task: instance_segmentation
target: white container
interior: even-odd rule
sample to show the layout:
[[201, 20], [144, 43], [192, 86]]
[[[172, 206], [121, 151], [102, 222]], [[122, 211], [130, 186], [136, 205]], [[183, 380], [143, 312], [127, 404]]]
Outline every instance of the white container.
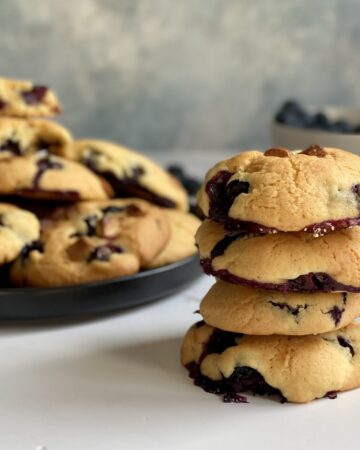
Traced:
[[[313, 144], [317, 144], [326, 147], [335, 147], [350, 151], [360, 155], [360, 134], [342, 133], [337, 133], [291, 126], [277, 122], [274, 120], [271, 125], [272, 141], [272, 145], [293, 149], [304, 149]], [[354, 109], [342, 107], [326, 107], [321, 109], [321, 112], [325, 113], [330, 120], [345, 120], [354, 125], [360, 125], [360, 109]], [[319, 108], [309, 108], [307, 111], [317, 113]]]

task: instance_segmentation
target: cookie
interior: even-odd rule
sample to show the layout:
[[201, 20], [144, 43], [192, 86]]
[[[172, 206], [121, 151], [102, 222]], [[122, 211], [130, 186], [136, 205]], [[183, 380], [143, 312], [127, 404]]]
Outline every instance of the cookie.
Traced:
[[188, 257], [196, 253], [197, 251], [195, 244], [195, 234], [202, 221], [192, 214], [177, 210], [169, 209], [163, 209], [163, 211], [169, 221], [171, 230], [171, 236], [165, 248], [146, 268], [154, 268], [166, 265]]
[[46, 86], [42, 85], [36, 85], [29, 81], [0, 78], [0, 115], [26, 118], [37, 117], [51, 117], [61, 112], [61, 107], [55, 93]]
[[248, 151], [219, 163], [207, 173], [205, 182], [198, 194], [198, 203], [205, 216], [226, 224], [228, 229], [258, 233], [264, 233], [302, 231], [311, 233], [316, 237], [334, 230], [360, 224], [360, 157], [339, 149], [321, 147], [314, 145], [305, 150], [292, 152], [282, 148], [269, 149], [264, 153], [257, 151]]
[[261, 290], [233, 284], [218, 280], [210, 289], [203, 299], [200, 305], [200, 312], [206, 323], [222, 330], [253, 335], [269, 335], [274, 334], [295, 335], [320, 334], [344, 327], [360, 315], [360, 294], [348, 293], [284, 293], [276, 291]]
[[307, 291], [311, 292], [320, 291], [331, 292], [335, 291], [360, 292], [360, 227], [344, 229], [316, 238], [307, 233], [284, 233], [257, 235], [241, 233], [227, 234], [223, 225], [206, 219], [198, 230], [196, 238], [204, 271], [226, 281], [236, 284], [244, 284], [254, 288], [277, 290], [286, 292], [295, 291]]
[[38, 220], [35, 215], [27, 211], [18, 208], [12, 205], [4, 203], [0, 203], [0, 266], [15, 259], [20, 253], [24, 249], [33, 241], [39, 239], [40, 229], [40, 225]]
[[47, 150], [51, 153], [59, 153], [61, 149], [73, 140], [69, 132], [59, 124], [50, 121], [39, 119], [24, 120], [15, 118], [0, 117], [0, 160], [12, 156], [21, 156], [31, 154], [41, 150]]
[[187, 194], [179, 182], [170, 174], [151, 160], [141, 154], [116, 144], [108, 142], [93, 140], [79, 140], [68, 146], [63, 150], [62, 155], [66, 158], [75, 160], [84, 164], [96, 173], [104, 177], [110, 184], [118, 197], [139, 197], [163, 207], [176, 208], [183, 210], [188, 210], [188, 205]]
[[110, 187], [84, 166], [73, 161], [68, 161], [43, 151], [21, 157], [13, 157], [4, 159], [0, 159], [0, 195], [6, 195], [17, 196], [45, 200], [55, 200], [74, 201], [82, 199], [106, 199], [112, 192]]
[[360, 325], [353, 323], [342, 329], [324, 334], [303, 336], [258, 336], [242, 335], [219, 330], [201, 322], [190, 328], [185, 337], [182, 348], [181, 361], [188, 370], [195, 383], [210, 392], [224, 395], [224, 401], [247, 401], [238, 393], [249, 392], [262, 395], [267, 394], [271, 395], [276, 394], [290, 402], [305, 403], [328, 395], [332, 397], [338, 392], [360, 387]]
[[105, 202], [86, 203], [77, 207], [81, 215], [70, 213], [71, 219], [54, 223], [43, 232], [41, 239], [33, 248], [29, 248], [24, 251], [11, 268], [10, 275], [11, 281], [18, 286], [57, 286], [83, 283], [134, 274], [142, 267], [149, 263], [165, 246], [170, 234], [169, 225], [161, 210], [148, 204], [147, 202], [135, 199]]

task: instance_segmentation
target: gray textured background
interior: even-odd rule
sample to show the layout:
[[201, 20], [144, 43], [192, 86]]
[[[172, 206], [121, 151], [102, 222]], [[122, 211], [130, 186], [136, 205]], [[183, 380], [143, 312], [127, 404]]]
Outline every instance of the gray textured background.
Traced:
[[131, 0], [0, 0], [0, 73], [6, 76], [31, 78], [50, 85], [56, 89], [66, 109], [61, 119], [79, 137], [88, 136], [118, 140], [141, 149], [242, 148], [269, 145], [268, 124], [274, 110], [284, 98], [295, 96], [309, 104], [360, 104], [360, 0]]

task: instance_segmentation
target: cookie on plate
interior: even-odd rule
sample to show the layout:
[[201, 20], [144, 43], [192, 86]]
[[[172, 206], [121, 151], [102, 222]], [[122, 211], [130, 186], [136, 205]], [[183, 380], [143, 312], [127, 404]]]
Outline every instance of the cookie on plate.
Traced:
[[228, 234], [223, 225], [206, 219], [198, 230], [196, 238], [204, 271], [226, 281], [236, 284], [244, 284], [252, 287], [259, 288], [284, 291], [307, 291], [311, 292], [320, 291], [331, 292], [335, 291], [360, 292], [360, 227], [347, 228], [321, 237], [315, 238], [310, 234], [302, 232], [296, 233], [283, 233], [258, 235], [242, 233]]
[[245, 286], [236, 285], [219, 280], [210, 289], [203, 299], [200, 305], [200, 312], [206, 323], [222, 330], [253, 335], [269, 335], [273, 334], [294, 335], [320, 334], [338, 329], [347, 325], [360, 315], [360, 294], [342, 292], [336, 293], [326, 293], [322, 292], [312, 293], [285, 293], [274, 291], [255, 289]]
[[55, 93], [46, 86], [42, 85], [37, 85], [30, 81], [0, 78], [0, 115], [20, 117], [24, 118], [39, 117], [51, 117], [61, 112], [61, 107]]
[[23, 249], [33, 241], [39, 239], [40, 229], [40, 225], [38, 220], [35, 215], [28, 211], [23, 210], [12, 205], [4, 203], [0, 203], [0, 266], [15, 259]]
[[169, 221], [171, 230], [171, 235], [167, 244], [163, 250], [155, 259], [151, 261], [147, 268], [154, 268], [166, 265], [188, 257], [196, 253], [197, 251], [195, 244], [195, 234], [202, 221], [192, 214], [177, 210], [171, 209], [163, 209], [163, 211]]
[[40, 150], [47, 150], [51, 153], [60, 154], [61, 149], [72, 141], [72, 137], [67, 129], [57, 123], [48, 120], [36, 119], [25, 120], [16, 118], [4, 117], [0, 117], [0, 159], [8, 158], [12, 156], [21, 156], [35, 153]]
[[302, 231], [309, 232], [316, 236], [323, 235], [327, 232], [360, 224], [360, 156], [335, 148], [325, 148], [314, 145], [305, 150], [292, 152], [282, 148], [269, 149], [264, 153], [257, 151], [248, 151], [219, 163], [207, 173], [204, 185], [199, 192], [198, 199], [199, 206], [205, 215], [217, 221], [225, 223], [228, 229], [236, 229], [249, 232], [262, 233]]
[[134, 274], [142, 267], [149, 263], [165, 246], [170, 234], [169, 225], [161, 210], [143, 201], [135, 199], [115, 201], [100, 203], [89, 203], [84, 206], [80, 206], [81, 215], [71, 215], [72, 219], [55, 223], [45, 229], [40, 241], [22, 253], [11, 268], [10, 276], [13, 283], [18, 286], [58, 286], [83, 283]]
[[102, 180], [82, 165], [72, 161], [68, 161], [43, 151], [21, 157], [15, 157], [4, 159], [0, 159], [0, 195], [7, 195], [24, 197], [43, 200], [53, 200], [74, 201], [82, 199], [105, 199], [112, 194], [111, 188]]
[[318, 335], [296, 336], [258, 336], [242, 335], [219, 330], [200, 322], [188, 330], [183, 343], [181, 358], [182, 363], [188, 370], [195, 383], [209, 392], [224, 394], [224, 401], [247, 401], [244, 397], [236, 395], [243, 392], [251, 392], [257, 394], [278, 394], [289, 402], [304, 403], [328, 395], [333, 396], [336, 392], [348, 390], [360, 386], [360, 324], [352, 324], [339, 330]]
[[116, 144], [108, 142], [93, 140], [79, 140], [63, 149], [61, 154], [66, 158], [75, 160], [82, 163], [98, 174], [104, 177], [110, 184], [118, 197], [139, 197], [163, 207], [176, 208], [183, 210], [188, 210], [188, 202], [186, 192], [179, 182], [165, 170], [151, 160], [139, 153]]

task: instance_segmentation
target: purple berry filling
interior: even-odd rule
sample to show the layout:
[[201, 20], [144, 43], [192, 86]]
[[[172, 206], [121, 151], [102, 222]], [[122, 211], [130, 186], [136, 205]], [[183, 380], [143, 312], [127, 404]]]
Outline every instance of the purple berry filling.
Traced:
[[98, 222], [97, 216], [93, 215], [92, 216], [88, 216], [83, 219], [86, 225], [87, 229], [86, 236], [95, 236], [96, 234], [96, 230], [97, 220]]
[[298, 321], [298, 316], [301, 311], [306, 310], [308, 306], [307, 304], [303, 305], [296, 305], [296, 307], [294, 307], [285, 302], [279, 302], [269, 301], [269, 302], [272, 306], [282, 309], [280, 310], [284, 310], [295, 317], [296, 321]]
[[199, 261], [204, 271], [208, 275], [212, 275], [230, 283], [246, 285], [252, 287], [260, 289], [275, 290], [285, 292], [315, 292], [319, 291], [328, 292], [340, 291], [353, 292], [360, 292], [360, 286], [353, 286], [344, 284], [337, 281], [326, 273], [317, 273], [311, 272], [280, 284], [275, 283], [259, 282], [239, 277], [224, 269], [217, 270], [213, 269], [210, 258], [206, 258]]
[[110, 206], [103, 208], [102, 211], [104, 215], [114, 213], [123, 212], [127, 210], [130, 205], [122, 207], [114, 206], [115, 205], [110, 205]]
[[0, 100], [0, 110], [5, 108], [7, 106], [7, 102], [6, 102], [2, 100]]
[[84, 159], [83, 162], [88, 168], [104, 178], [111, 186], [114, 190], [117, 197], [137, 197], [145, 199], [162, 207], [171, 208], [176, 208], [175, 202], [165, 197], [159, 196], [148, 190], [148, 189], [140, 185], [139, 178], [146, 172], [142, 167], [138, 166], [132, 168], [132, 175], [120, 179], [110, 171], [104, 171], [100, 170], [96, 161], [97, 157], [101, 153], [93, 149], [91, 155]]
[[23, 152], [20, 146], [19, 142], [16, 141], [11, 139], [8, 139], [2, 143], [0, 147], [0, 152], [5, 152], [5, 151], [13, 154], [17, 156], [21, 156]]
[[37, 165], [38, 169], [34, 177], [33, 182], [34, 188], [39, 189], [40, 181], [44, 173], [48, 170], [60, 170], [63, 168], [63, 164], [57, 161], [52, 160], [48, 155], [47, 155], [37, 161]]
[[324, 397], [325, 397], [332, 400], [337, 398], [337, 391], [328, 391], [330, 392], [326, 393]]
[[201, 356], [198, 363], [192, 362], [186, 365], [190, 377], [194, 379], [194, 384], [203, 388], [205, 391], [223, 396], [223, 402], [247, 403], [247, 398], [239, 393], [245, 392], [249, 392], [260, 395], [276, 395], [283, 399], [284, 398], [280, 391], [274, 388], [268, 384], [260, 373], [250, 367], [244, 366], [237, 366], [229, 378], [224, 377], [218, 381], [214, 381], [201, 374], [200, 369], [200, 364], [207, 355], [214, 353], [221, 353], [230, 347], [236, 345], [236, 340], [243, 335], [215, 329], [209, 340], [205, 345]]
[[[206, 192], [209, 198], [209, 217], [218, 222], [224, 223], [225, 229], [232, 231], [268, 234], [280, 231], [274, 227], [269, 227], [258, 223], [234, 219], [228, 216], [229, 209], [231, 208], [233, 202], [238, 195], [249, 192], [250, 186], [248, 182], [235, 180], [227, 184], [233, 173], [228, 171], [219, 171], [206, 185]], [[360, 216], [353, 218], [347, 218], [335, 220], [328, 220], [321, 222], [311, 224], [298, 231], [302, 231], [318, 235], [323, 235], [329, 232], [336, 230], [350, 227], [360, 225]], [[357, 197], [360, 211], [360, 183], [353, 186], [352, 191]]]
[[335, 305], [335, 306], [326, 312], [326, 314], [329, 314], [334, 322], [336, 327], [337, 326], [338, 326], [341, 320], [343, 312], [345, 311], [345, 308], [339, 308], [339, 307]]
[[76, 191], [72, 191], [68, 190], [69, 191], [51, 190], [46, 190], [34, 188], [24, 188], [16, 190], [15, 194], [21, 197], [28, 197], [31, 199], [35, 199], [41, 201], [61, 201], [65, 203], [79, 201], [80, 197]]
[[233, 235], [227, 235], [222, 239], [216, 243], [215, 247], [212, 249], [211, 254], [211, 259], [213, 259], [216, 257], [223, 255], [226, 250], [231, 244], [233, 242], [238, 238], [242, 236], [243, 234], [243, 232], [242, 234], [237, 233]]
[[34, 85], [32, 89], [25, 91], [21, 92], [21, 95], [24, 101], [29, 105], [35, 105], [41, 103], [45, 96], [48, 90], [49, 89], [45, 86]]
[[36, 250], [42, 253], [44, 252], [44, 244], [42, 241], [38, 240], [34, 241], [33, 241], [23, 247], [20, 255], [21, 259], [26, 260], [24, 259], [28, 258], [31, 251]]
[[350, 352], [352, 357], [354, 357], [355, 353], [355, 351], [353, 347], [349, 341], [345, 338], [342, 336], [338, 336], [337, 338], [339, 345], [343, 347], [348, 348]]
[[103, 262], [109, 261], [112, 254], [117, 253], [124, 253], [124, 249], [121, 247], [111, 244], [107, 244], [105, 245], [99, 246], [94, 249], [91, 253], [88, 258], [88, 262], [90, 262], [94, 260], [105, 261]]
[[71, 191], [47, 190], [49, 189], [43, 190], [40, 186], [40, 182], [43, 175], [47, 170], [61, 170], [63, 167], [62, 163], [52, 160], [48, 154], [37, 161], [37, 165], [38, 169], [33, 179], [33, 188], [27, 188], [19, 189], [15, 192], [21, 196], [26, 196], [35, 197], [39, 199], [48, 199], [50, 195], [52, 199], [57, 199], [65, 201], [76, 201], [80, 198], [79, 194], [75, 191]]

